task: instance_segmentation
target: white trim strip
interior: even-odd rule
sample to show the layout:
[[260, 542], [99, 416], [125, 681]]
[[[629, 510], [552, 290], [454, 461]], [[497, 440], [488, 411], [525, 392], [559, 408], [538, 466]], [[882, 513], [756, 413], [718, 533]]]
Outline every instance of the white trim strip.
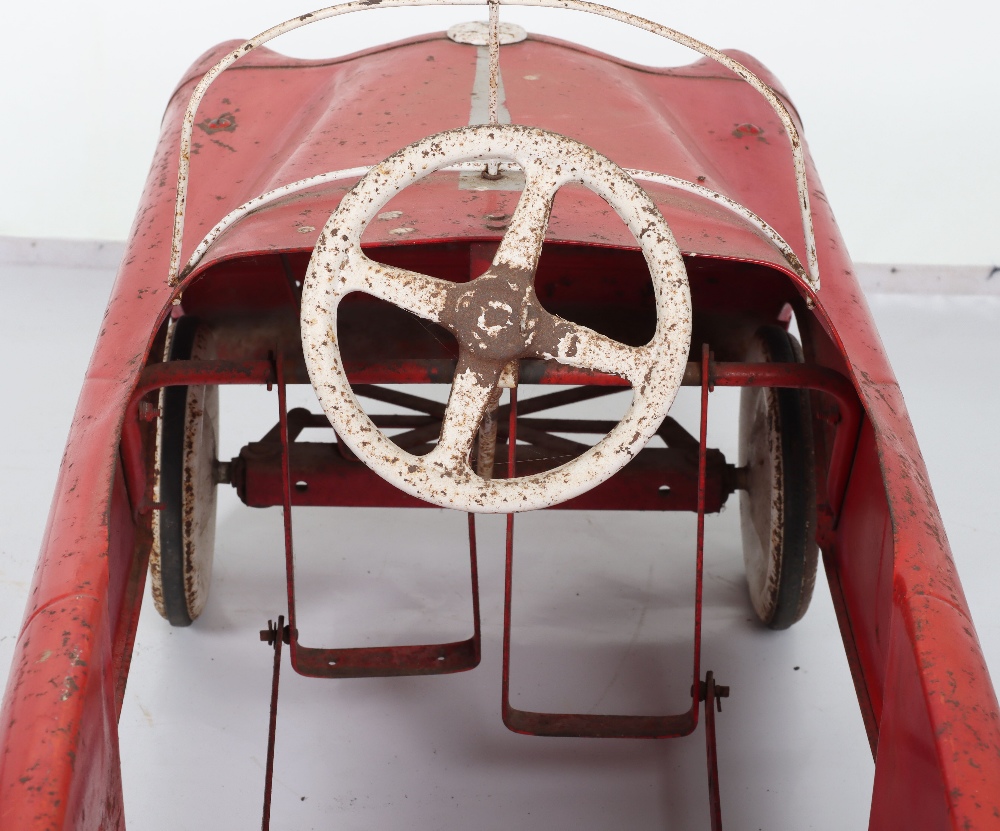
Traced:
[[[368, 167], [358, 167], [321, 174], [284, 185], [250, 200], [227, 214], [201, 241], [184, 267], [185, 275], [192, 272], [210, 247], [227, 230], [245, 217], [286, 197], [313, 187], [346, 179], [359, 178], [368, 172]], [[775, 229], [747, 208], [724, 195], [694, 183], [664, 174], [625, 168], [626, 173], [637, 180], [650, 181], [686, 191], [711, 201], [737, 215], [758, 229], [762, 234], [778, 251], [792, 270], [803, 280], [808, 282], [808, 277], [801, 263], [791, 248]], [[482, 189], [488, 189], [489, 181], [480, 178], [481, 161], [444, 167], [441, 171], [466, 171], [460, 177], [460, 186], [469, 187], [469, 182], [482, 184]], [[503, 189], [520, 189], [523, 185], [523, 174], [511, 170], [511, 164], [497, 165], [506, 172], [500, 183]]]
[[501, 74], [498, 69], [496, 88], [491, 83], [491, 57], [488, 47], [476, 47], [477, 57], [471, 99], [469, 125], [475, 125], [492, 123], [497, 124], [511, 124], [511, 117], [506, 105], [506, 95]]

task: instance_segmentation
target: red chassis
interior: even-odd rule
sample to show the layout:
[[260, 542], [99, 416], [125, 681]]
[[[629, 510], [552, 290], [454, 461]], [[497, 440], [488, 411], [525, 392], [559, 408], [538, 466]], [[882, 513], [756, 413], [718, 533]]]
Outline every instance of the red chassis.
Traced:
[[[692, 351], [685, 382], [811, 389], [817, 504], [813, 530], [821, 550], [876, 764], [871, 828], [1000, 828], [1000, 729], [997, 704], [906, 410], [809, 156], [806, 161], [822, 288], [813, 287], [758, 228], [709, 200], [655, 181], [642, 182], [684, 251], [693, 308]], [[300, 291], [320, 229], [359, 176], [322, 182], [269, 203], [217, 235], [176, 289], [168, 287], [180, 127], [190, 91], [210, 66], [238, 44], [222, 44], [197, 62], [170, 101], [154, 162], [74, 418], [0, 721], [0, 799], [4, 829], [124, 828], [117, 729], [157, 513], [154, 482], [158, 389], [170, 385], [305, 382], [298, 325]], [[183, 263], [222, 217], [262, 193], [318, 172], [368, 167], [413, 141], [475, 121], [479, 49], [437, 33], [327, 62], [293, 60], [261, 48], [213, 83], [195, 118]], [[628, 169], [665, 172], [724, 194], [764, 219], [797, 251], [806, 251], [787, 136], [767, 101], [711, 60], [666, 70], [635, 66], [567, 43], [534, 36], [502, 48], [504, 106], [512, 122], [572, 136]], [[654, 328], [648, 275], [633, 236], [589, 190], [567, 186], [552, 213], [534, 288], [549, 310], [634, 344], [646, 342]], [[365, 253], [374, 260], [463, 283], [488, 268], [520, 197], [518, 189], [468, 186], [470, 173], [441, 171], [404, 190], [365, 232]], [[291, 425], [283, 472], [281, 441], [250, 444], [226, 473], [247, 504], [423, 505], [332, 449], [298, 445]], [[346, 371], [355, 386], [452, 381], [456, 351], [392, 309], [363, 299], [345, 303], [341, 323]], [[741, 483], [719, 458], [703, 453], [702, 482], [672, 447], [642, 453], [616, 477], [563, 507], [658, 509], [663, 501], [652, 493], [668, 475], [677, 510], [715, 511]], [[786, 328], [793, 315], [801, 334], [804, 364], [766, 365], [747, 348], [762, 325]], [[194, 318], [214, 332], [210, 360], [162, 361], [169, 319]], [[622, 384], [619, 378], [522, 360], [519, 383]], [[430, 413], [382, 426], [409, 429], [412, 448], [436, 439], [442, 415]], [[567, 424], [530, 420], [524, 412], [512, 428], [544, 434], [573, 432]], [[735, 55], [787, 102], [778, 82], [748, 56]], [[282, 494], [304, 470], [311, 480], [309, 492]], [[532, 731], [531, 719], [516, 710], [507, 723]], [[299, 671], [321, 672], [300, 647]], [[511, 460], [529, 468], [539, 461], [529, 454]]]

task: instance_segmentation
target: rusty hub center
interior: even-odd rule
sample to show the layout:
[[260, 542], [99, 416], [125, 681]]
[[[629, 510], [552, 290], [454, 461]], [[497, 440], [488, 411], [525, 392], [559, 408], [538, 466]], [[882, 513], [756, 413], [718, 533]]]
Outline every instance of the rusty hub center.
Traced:
[[507, 361], [530, 354], [539, 318], [532, 282], [534, 277], [533, 272], [505, 269], [502, 275], [495, 266], [471, 282], [461, 287], [453, 307], [453, 317], [448, 323], [462, 346], [467, 349], [471, 360], [484, 359]]

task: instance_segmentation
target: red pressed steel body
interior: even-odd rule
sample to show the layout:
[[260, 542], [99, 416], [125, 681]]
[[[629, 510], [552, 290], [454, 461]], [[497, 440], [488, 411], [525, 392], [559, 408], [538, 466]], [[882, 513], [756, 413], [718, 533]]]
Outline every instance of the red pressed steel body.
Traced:
[[[807, 159], [822, 286], [816, 294], [801, 282], [762, 234], [716, 205], [658, 184], [643, 183], [679, 240], [691, 275], [696, 341], [720, 337], [716, 357], [730, 362], [720, 328], [776, 320], [787, 302], [796, 312], [808, 364], [847, 377], [860, 405], [860, 426], [825, 481], [828, 513], [820, 525], [824, 558], [876, 763], [871, 828], [1000, 828], [1000, 714], [906, 409], [812, 163]], [[0, 813], [3, 829], [124, 828], [116, 723], [126, 682], [150, 544], [152, 426], [138, 416], [141, 377], [150, 381], [175, 292], [167, 287], [180, 119], [194, 83], [233, 43], [219, 46], [196, 63], [169, 103], [157, 152], [77, 408], [4, 701], [0, 735]], [[425, 135], [469, 124], [477, 50], [431, 35], [332, 61], [296, 61], [262, 49], [250, 55], [213, 85], [196, 118], [191, 190], [182, 262], [223, 215], [264, 191], [319, 172], [370, 165]], [[799, 252], [804, 246], [787, 139], [771, 109], [754, 91], [709, 60], [669, 71], [639, 67], [561, 42], [532, 37], [502, 49], [501, 66], [511, 121], [570, 135], [626, 167], [670, 173], [720, 191], [759, 214]], [[284, 198], [234, 225], [215, 242], [182, 286], [185, 313], [217, 315], [221, 329], [233, 315], [263, 316], [266, 335], [296, 326], [279, 259], [299, 274], [324, 222], [356, 179], [347, 179]], [[458, 173], [440, 173], [409, 188], [392, 201], [393, 218], [372, 223], [362, 241], [387, 262], [429, 263], [464, 280], [501, 236], [490, 218], [513, 213], [517, 191], [460, 189]], [[634, 255], [635, 241], [595, 195], [568, 186], [554, 211], [539, 276], [539, 296], [573, 310], [573, 296], [556, 277], [568, 267], [595, 274], [584, 302], [598, 305], [633, 290], [599, 274]], [[364, 339], [346, 358], [353, 382], [433, 380], [433, 363], [406, 363], [428, 354], [381, 355], [384, 364], [368, 366]], [[222, 374], [228, 384], [274, 381], [266, 352], [237, 353], [233, 338], [218, 357], [235, 362]], [[376, 480], [362, 496], [382, 504], [415, 501]], [[292, 375], [302, 379], [297, 343], [282, 340]], [[778, 83], [747, 56], [737, 56], [780, 92]], [[720, 371], [716, 384], [746, 382]], [[592, 118], [596, 100], [606, 109]]]

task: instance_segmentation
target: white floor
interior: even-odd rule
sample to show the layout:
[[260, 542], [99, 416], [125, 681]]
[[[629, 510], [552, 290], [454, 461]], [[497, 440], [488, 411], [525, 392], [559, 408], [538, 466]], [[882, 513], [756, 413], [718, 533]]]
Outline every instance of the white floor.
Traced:
[[[427, 831], [467, 829], [700, 829], [708, 827], [703, 733], [668, 743], [530, 738], [506, 732], [499, 719], [503, 528], [499, 517], [480, 520], [483, 663], [470, 674], [426, 678], [317, 681], [282, 672], [273, 818], [274, 829], [412, 828]], [[206, 614], [188, 630], [173, 630], [146, 604], [121, 721], [127, 820], [133, 829], [249, 829], [260, 825], [271, 655], [256, 633], [285, 608], [280, 512], [247, 510], [227, 490], [221, 500], [214, 591]], [[513, 681], [517, 706], [590, 712], [672, 712], [682, 708], [689, 677], [694, 518], [564, 513], [519, 517]], [[731, 508], [708, 522], [704, 666], [733, 688], [718, 722], [724, 818], [729, 829], [838, 829], [865, 828], [873, 768], [825, 583], [804, 621], [782, 634], [754, 626], [743, 589], [735, 500]], [[1000, 614], [994, 599], [999, 451], [994, 429], [998, 404], [996, 358], [1000, 351], [1000, 297], [878, 295], [870, 299], [915, 423], [989, 664], [1000, 672]], [[7, 438], [0, 462], [0, 678], [6, 675], [75, 399], [110, 287], [108, 269], [5, 266], [0, 331], [9, 364], [0, 424]], [[296, 510], [295, 516], [303, 642], [331, 646], [460, 639], [471, 629], [462, 515], [442, 511]], [[264, 393], [242, 390], [223, 398], [224, 456], [272, 426], [275, 404]], [[733, 455], [732, 396], [713, 395], [713, 442]]]

